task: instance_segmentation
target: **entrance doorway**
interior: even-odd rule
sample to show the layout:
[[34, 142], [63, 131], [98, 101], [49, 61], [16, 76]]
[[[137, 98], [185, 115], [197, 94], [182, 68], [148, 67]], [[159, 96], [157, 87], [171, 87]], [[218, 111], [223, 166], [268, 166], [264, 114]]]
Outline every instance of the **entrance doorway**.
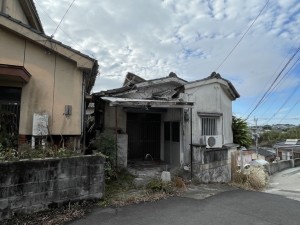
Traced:
[[161, 114], [139, 113], [127, 113], [127, 123], [128, 145], [128, 160], [144, 160], [147, 154], [150, 154], [153, 159], [158, 161], [160, 158], [160, 145], [161, 123]]

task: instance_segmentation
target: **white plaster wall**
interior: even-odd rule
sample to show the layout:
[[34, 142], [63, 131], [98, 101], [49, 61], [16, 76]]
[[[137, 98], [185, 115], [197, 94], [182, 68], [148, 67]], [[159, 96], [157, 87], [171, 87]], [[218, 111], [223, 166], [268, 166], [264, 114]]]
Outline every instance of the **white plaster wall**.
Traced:
[[[227, 94], [223, 89], [219, 83], [209, 83], [198, 87], [190, 88], [185, 90], [185, 100], [188, 101], [194, 102], [194, 106], [192, 110], [192, 142], [196, 144], [200, 144], [201, 130], [201, 119], [197, 112], [216, 113], [220, 113], [224, 114], [220, 117], [220, 122], [218, 126], [218, 134], [222, 135], [223, 144], [232, 143], [233, 141], [231, 123], [232, 125], [232, 101]], [[191, 120], [183, 122], [183, 132], [185, 133], [184, 158], [184, 163], [190, 163], [190, 124]]]

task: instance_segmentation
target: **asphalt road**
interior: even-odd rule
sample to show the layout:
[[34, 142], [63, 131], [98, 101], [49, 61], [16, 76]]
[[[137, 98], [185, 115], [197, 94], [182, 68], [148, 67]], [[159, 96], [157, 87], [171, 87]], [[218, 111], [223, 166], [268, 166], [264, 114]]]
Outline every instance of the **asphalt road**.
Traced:
[[286, 198], [282, 196], [265, 193], [240, 190], [233, 190], [231, 191], [223, 192], [211, 197], [204, 199], [196, 199], [184, 197], [175, 197], [152, 203], [146, 203], [118, 208], [114, 208], [96, 209], [85, 218], [69, 223], [73, 225], [99, 225], [103, 224], [108, 225], [203, 225], [216, 225], [220, 224], [233, 225], [300, 225], [300, 202]]
[[[297, 168], [291, 168], [275, 174], [270, 178], [269, 184], [266, 190], [267, 193], [269, 193], [281, 195], [286, 197], [292, 199], [300, 201], [300, 167], [295, 167]], [[300, 223], [300, 214], [299, 216], [299, 225]]]

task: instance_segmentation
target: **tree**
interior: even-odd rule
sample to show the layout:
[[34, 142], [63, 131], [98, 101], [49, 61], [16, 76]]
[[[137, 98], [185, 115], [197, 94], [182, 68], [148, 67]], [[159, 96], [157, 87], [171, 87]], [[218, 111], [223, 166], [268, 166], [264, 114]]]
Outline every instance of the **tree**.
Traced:
[[251, 145], [252, 142], [250, 133], [248, 128], [247, 123], [244, 119], [233, 116], [232, 119], [232, 124], [233, 138], [233, 142], [240, 145], [241, 146], [243, 146], [247, 148]]

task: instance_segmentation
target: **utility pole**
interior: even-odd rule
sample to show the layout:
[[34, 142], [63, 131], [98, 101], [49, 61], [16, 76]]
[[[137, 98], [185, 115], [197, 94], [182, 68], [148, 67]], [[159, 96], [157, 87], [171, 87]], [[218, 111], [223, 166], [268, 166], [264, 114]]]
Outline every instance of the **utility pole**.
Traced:
[[257, 124], [258, 118], [256, 118], [254, 117], [255, 124], [256, 128], [255, 137], [255, 144], [256, 154], [258, 154], [258, 128]]

